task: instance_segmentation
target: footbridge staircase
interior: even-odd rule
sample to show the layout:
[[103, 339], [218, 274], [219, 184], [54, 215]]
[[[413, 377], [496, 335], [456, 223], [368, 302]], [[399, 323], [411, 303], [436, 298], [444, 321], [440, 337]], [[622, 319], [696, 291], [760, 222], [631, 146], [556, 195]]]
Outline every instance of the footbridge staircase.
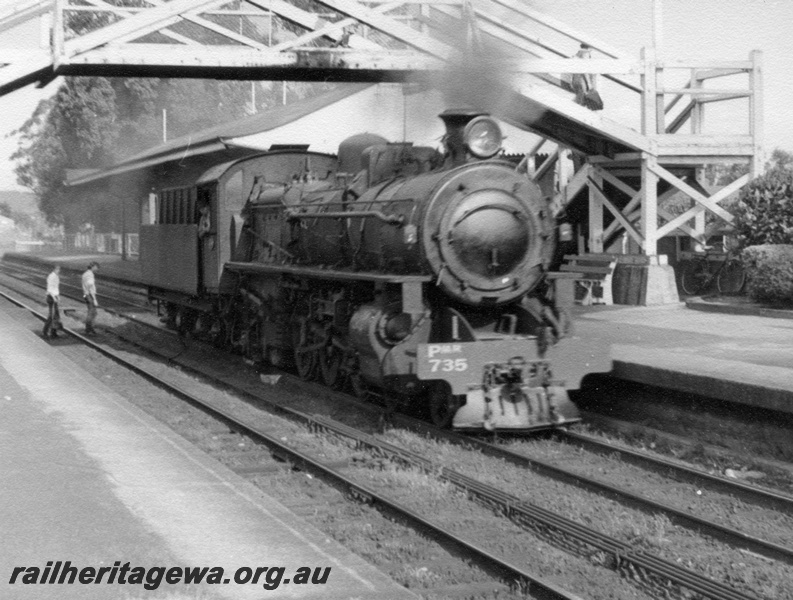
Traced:
[[[199, 0], [22, 0], [0, 11], [0, 96], [32, 83], [42, 85], [59, 76], [87, 75], [333, 81], [408, 82], [412, 85], [451, 85], [460, 100], [488, 111], [514, 125], [537, 134], [537, 144], [525, 150], [527, 176], [541, 182], [552, 193], [554, 210], [561, 216], [573, 200], [587, 205], [582, 252], [603, 253], [614, 239], [623, 239], [623, 251], [645, 256], [649, 265], [657, 262], [659, 239], [674, 233], [703, 243], [710, 230], [730, 223], [734, 217], [721, 205], [762, 169], [762, 55], [757, 50], [743, 60], [661, 60], [650, 46], [631, 57], [600, 39], [532, 8], [522, 0]], [[570, 83], [574, 74], [595, 74], [606, 108], [595, 112], [575, 102]], [[41, 47], [24, 51], [2, 47], [4, 34], [32, 23], [40, 24]], [[702, 178], [707, 164], [741, 164], [742, 175], [716, 191]], [[727, 109], [736, 130], [712, 132], [705, 112], [718, 105]], [[664, 205], [672, 195], [685, 198], [682, 211], [672, 212]], [[592, 57], [586, 61], [574, 56], [582, 43], [592, 47]]]

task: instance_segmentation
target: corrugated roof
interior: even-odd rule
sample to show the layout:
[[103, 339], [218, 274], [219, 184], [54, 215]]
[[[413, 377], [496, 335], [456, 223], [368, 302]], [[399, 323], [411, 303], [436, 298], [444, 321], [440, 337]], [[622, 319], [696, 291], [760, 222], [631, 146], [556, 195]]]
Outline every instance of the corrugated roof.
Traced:
[[77, 185], [104, 178], [116, 174], [135, 170], [190, 156], [219, 150], [224, 139], [257, 134], [281, 127], [366, 89], [375, 84], [342, 84], [335, 90], [239, 120], [212, 127], [195, 133], [177, 138], [132, 156], [110, 167], [67, 179], [67, 185]]
[[141, 156], [134, 161], [126, 161], [104, 169], [96, 170], [78, 178], [67, 178], [66, 186], [75, 186], [103, 179], [118, 174], [142, 169], [162, 164], [171, 161], [183, 160], [193, 156], [224, 150], [228, 147], [223, 143], [215, 139], [207, 141], [201, 144], [174, 149], [166, 153], [160, 153], [152, 157]]

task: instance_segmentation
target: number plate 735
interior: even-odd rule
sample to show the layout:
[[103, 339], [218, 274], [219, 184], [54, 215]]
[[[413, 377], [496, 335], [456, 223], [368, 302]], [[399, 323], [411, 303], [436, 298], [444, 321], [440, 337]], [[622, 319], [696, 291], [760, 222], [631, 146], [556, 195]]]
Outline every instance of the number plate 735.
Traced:
[[430, 369], [429, 369], [431, 373], [442, 372], [451, 372], [455, 371], [459, 372], [468, 370], [468, 362], [466, 358], [458, 358], [454, 359], [448, 358], [443, 359], [429, 359], [428, 361]]

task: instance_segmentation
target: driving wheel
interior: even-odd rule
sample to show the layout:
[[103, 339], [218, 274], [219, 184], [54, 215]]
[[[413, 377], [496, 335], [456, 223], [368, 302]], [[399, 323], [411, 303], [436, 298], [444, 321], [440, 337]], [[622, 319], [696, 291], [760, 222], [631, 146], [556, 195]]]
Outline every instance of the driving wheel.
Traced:
[[323, 383], [328, 386], [334, 388], [338, 388], [341, 384], [342, 380], [341, 376], [341, 370], [343, 358], [343, 352], [331, 342], [319, 351], [319, 361], [320, 371]]

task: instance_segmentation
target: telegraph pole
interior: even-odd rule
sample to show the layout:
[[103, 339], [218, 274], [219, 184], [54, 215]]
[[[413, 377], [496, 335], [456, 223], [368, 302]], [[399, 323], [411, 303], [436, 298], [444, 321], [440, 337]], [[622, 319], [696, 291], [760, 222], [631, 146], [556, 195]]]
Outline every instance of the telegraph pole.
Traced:
[[653, 44], [655, 52], [654, 53], [657, 60], [662, 56], [663, 48], [663, 18], [662, 0], [652, 0], [652, 5], [653, 15], [652, 19], [653, 31]]

